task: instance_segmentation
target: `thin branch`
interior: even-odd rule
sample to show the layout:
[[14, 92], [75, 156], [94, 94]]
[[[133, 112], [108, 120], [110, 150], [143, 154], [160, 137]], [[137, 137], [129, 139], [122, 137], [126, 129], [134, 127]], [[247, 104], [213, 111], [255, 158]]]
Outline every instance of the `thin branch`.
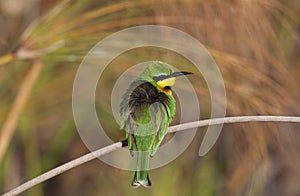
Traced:
[[[95, 151], [82, 156], [76, 159], [66, 163], [47, 172], [30, 180], [10, 191], [2, 195], [4, 196], [11, 196], [19, 194], [38, 184], [69, 170], [75, 167], [99, 157], [122, 148], [127, 145], [124, 141], [122, 142], [118, 142], [105, 147]], [[300, 123], [300, 117], [278, 116], [239, 116], [235, 117], [228, 117], [212, 119], [197, 121], [178, 125], [167, 128], [169, 133], [174, 132], [185, 130], [193, 128], [202, 127], [210, 125], [213, 125], [229, 123], [252, 122], [281, 122]]]
[[6, 151], [8, 145], [13, 135], [14, 131], [16, 127], [21, 114], [26, 103], [30, 95], [32, 89], [40, 73], [42, 68], [42, 62], [35, 60], [30, 70], [23, 81], [19, 91], [10, 111], [6, 120], [0, 132], [0, 164], [2, 161], [2, 159]]
[[82, 164], [92, 160], [96, 158], [97, 157], [107, 154], [118, 149], [122, 148], [122, 142], [119, 142], [115, 143], [95, 151], [82, 156], [64, 164], [53, 169], [41, 175], [30, 180], [10, 191], [2, 195], [5, 196], [11, 196], [19, 194], [30, 188], [47, 180], [62, 173]]
[[202, 127], [210, 125], [227, 124], [231, 123], [250, 122], [285, 122], [300, 123], [300, 117], [288, 116], [236, 116], [234, 117], [228, 117], [211, 119], [203, 120], [192, 122], [182, 124], [174, 126], [168, 128], [168, 132], [170, 133], [193, 128], [198, 127]]

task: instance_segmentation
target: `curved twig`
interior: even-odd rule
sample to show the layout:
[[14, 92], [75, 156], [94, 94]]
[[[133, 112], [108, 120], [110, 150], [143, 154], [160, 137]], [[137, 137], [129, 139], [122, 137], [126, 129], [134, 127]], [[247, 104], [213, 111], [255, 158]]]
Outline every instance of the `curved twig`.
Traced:
[[[38, 184], [69, 170], [75, 167], [92, 160], [97, 157], [102, 156], [116, 150], [120, 149], [125, 146], [123, 142], [118, 142], [82, 156], [55, 168], [45, 173], [30, 180], [8, 192], [2, 195], [5, 196], [11, 196], [19, 194]], [[168, 133], [175, 132], [185, 130], [198, 127], [202, 127], [210, 125], [214, 125], [227, 123], [248, 122], [285, 122], [300, 123], [300, 117], [286, 116], [238, 116], [236, 117], [228, 117], [204, 120], [187, 123], [174, 126], [168, 128]]]
[[228, 117], [211, 119], [203, 120], [192, 122], [182, 124], [174, 126], [168, 128], [168, 133], [189, 129], [197, 127], [202, 127], [210, 125], [225, 124], [243, 122], [285, 122], [300, 123], [300, 117], [292, 116], [236, 116], [234, 117]]

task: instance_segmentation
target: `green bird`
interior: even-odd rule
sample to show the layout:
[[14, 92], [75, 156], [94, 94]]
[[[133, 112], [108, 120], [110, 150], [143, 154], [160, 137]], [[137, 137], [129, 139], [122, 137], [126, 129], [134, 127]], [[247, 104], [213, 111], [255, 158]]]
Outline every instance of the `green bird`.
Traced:
[[176, 77], [184, 75], [191, 74], [190, 72], [174, 72], [169, 65], [163, 62], [157, 61], [154, 62], [139, 75], [130, 85], [123, 97], [120, 107], [120, 118], [121, 116], [120, 125], [121, 129], [125, 130], [128, 147], [132, 156], [137, 152], [137, 166], [132, 184], [133, 187], [138, 187], [141, 185], [145, 187], [150, 187], [151, 183], [148, 172], [149, 168], [149, 160], [156, 152], [164, 137], [167, 133], [167, 129], [175, 114], [176, 108], [176, 103], [171, 91], [171, 87], [174, 85]]

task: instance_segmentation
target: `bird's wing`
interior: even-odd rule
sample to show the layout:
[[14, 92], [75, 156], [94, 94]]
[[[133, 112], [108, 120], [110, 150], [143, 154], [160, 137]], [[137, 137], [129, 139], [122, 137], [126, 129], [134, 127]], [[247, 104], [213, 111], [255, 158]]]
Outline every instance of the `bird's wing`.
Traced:
[[[152, 145], [152, 149], [151, 156], [154, 156], [155, 153], [163, 140], [163, 139], [167, 132], [167, 130], [169, 123], [169, 119], [167, 110], [166, 106], [160, 103], [157, 103], [157, 106], [152, 107], [155, 112], [153, 112], [153, 114], [152, 118], [153, 122], [152, 122], [155, 126], [153, 127], [155, 131], [155, 137]], [[152, 105], [154, 105], [153, 103]]]
[[[152, 150], [151, 154], [153, 155], [159, 146], [165, 136], [170, 119], [170, 112], [168, 106], [167, 108], [169, 102], [163, 94], [160, 95], [164, 97], [162, 97], [156, 101], [153, 100], [155, 96], [159, 95], [156, 90], [148, 81], [143, 83], [135, 86], [135, 88], [130, 88], [134, 90], [129, 91], [124, 95], [123, 100], [121, 104], [121, 128], [126, 130], [126, 136], [128, 140], [128, 146], [131, 151], [136, 150]], [[158, 102], [161, 101], [162, 103]]]

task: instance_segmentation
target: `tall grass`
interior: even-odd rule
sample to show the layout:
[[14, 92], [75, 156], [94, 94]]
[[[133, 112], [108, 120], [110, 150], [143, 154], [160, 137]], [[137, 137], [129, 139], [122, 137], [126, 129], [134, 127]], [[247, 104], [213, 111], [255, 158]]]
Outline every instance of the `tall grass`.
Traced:
[[[87, 152], [76, 131], [72, 117], [71, 103], [72, 85], [76, 71], [83, 57], [91, 47], [107, 35], [127, 27], [143, 24], [162, 24], [180, 29], [199, 39], [209, 50], [219, 66], [225, 81], [228, 107], [227, 115], [299, 115], [299, 76], [299, 18], [300, 4], [296, 1], [257, 0], [247, 1], [230, 0], [226, 1], [184, 1], [180, 0], [148, 1], [93, 1], [89, 0], [77, 1], [68, 0], [56, 2], [41, 0], [39, 5], [47, 7], [41, 10], [39, 15], [29, 22], [21, 9], [19, 17], [13, 17], [1, 11], [0, 48], [0, 144], [3, 155], [0, 159], [0, 193], [4, 192], [33, 177], [53, 167]], [[275, 192], [280, 195], [298, 195], [300, 190], [297, 185], [300, 179], [299, 160], [298, 125], [283, 125], [250, 123], [246, 124], [226, 125], [219, 140], [209, 155], [201, 158], [197, 154], [201, 133], [184, 154], [167, 166], [151, 171], [154, 185], [150, 190], [130, 189], [131, 173], [113, 168], [98, 161], [94, 161], [55, 178], [26, 193], [30, 195], [43, 195], [120, 194], [131, 195], [150, 194], [233, 195], [269, 195]], [[151, 59], [166, 60], [183, 68], [188, 62], [177, 54], [159, 49], [144, 49], [131, 51], [112, 62], [107, 72], [112, 76], [120, 74], [119, 66], [125, 69], [136, 63]], [[202, 117], [208, 117], [210, 112], [208, 105], [210, 97], [204, 81], [199, 78], [191, 80], [200, 99]], [[112, 117], [109, 107], [98, 98], [99, 113], [108, 114], [105, 126], [113, 128], [110, 134], [116, 141], [123, 137]], [[106, 94], [109, 102], [113, 78], [104, 78], [106, 88], [101, 88], [101, 94]], [[29, 75], [36, 67], [37, 61], [41, 67], [36, 72], [35, 78]], [[21, 23], [28, 24], [21, 28], [12, 28]], [[27, 77], [32, 80], [29, 85]], [[7, 33], [9, 29], [14, 33]]]

